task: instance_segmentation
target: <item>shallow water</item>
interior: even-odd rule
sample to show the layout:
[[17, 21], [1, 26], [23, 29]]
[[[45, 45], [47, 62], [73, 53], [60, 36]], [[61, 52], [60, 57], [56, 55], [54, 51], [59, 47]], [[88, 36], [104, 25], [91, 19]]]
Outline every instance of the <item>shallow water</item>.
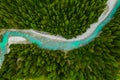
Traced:
[[43, 37], [41, 38], [36, 38], [36, 37], [29, 34], [17, 31], [8, 31], [3, 35], [2, 42], [0, 44], [0, 51], [1, 49], [0, 58], [0, 65], [2, 65], [2, 63], [4, 60], [4, 56], [7, 52], [7, 48], [8, 38], [11, 36], [20, 36], [26, 38], [29, 42], [37, 44], [40, 48], [42, 48], [52, 50], [59, 50], [66, 51], [81, 47], [82, 46], [87, 44], [92, 41], [95, 37], [97, 37], [100, 32], [104, 26], [108, 23], [113, 16], [117, 10], [117, 9], [120, 5], [120, 0], [118, 0], [118, 1], [113, 9], [104, 21], [103, 21], [99, 24], [94, 32], [87, 38], [83, 40], [71, 41], [72, 42], [63, 41], [59, 41], [55, 40], [57, 41], [54, 40], [54, 41], [51, 39]]

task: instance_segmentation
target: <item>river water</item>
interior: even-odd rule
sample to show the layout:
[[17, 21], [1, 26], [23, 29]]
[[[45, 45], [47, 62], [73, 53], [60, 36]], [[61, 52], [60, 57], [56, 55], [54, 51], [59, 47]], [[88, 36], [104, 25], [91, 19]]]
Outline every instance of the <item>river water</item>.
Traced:
[[3, 34], [2, 42], [0, 44], [0, 52], [1, 50], [0, 57], [0, 64], [1, 66], [4, 60], [4, 56], [7, 52], [7, 48], [8, 38], [11, 36], [20, 36], [26, 38], [30, 43], [34, 43], [36, 44], [41, 48], [52, 50], [57, 50], [66, 51], [81, 47], [82, 46], [87, 44], [92, 41], [95, 37], [97, 37], [102, 29], [111, 19], [119, 7], [120, 5], [120, 0], [118, 0], [118, 1], [112, 10], [106, 18], [100, 23], [92, 34], [88, 37], [82, 40], [70, 41], [64, 41], [54, 40], [44, 37], [39, 37], [39, 38], [23, 32], [17, 31], [8, 31], [4, 33], [6, 34]]

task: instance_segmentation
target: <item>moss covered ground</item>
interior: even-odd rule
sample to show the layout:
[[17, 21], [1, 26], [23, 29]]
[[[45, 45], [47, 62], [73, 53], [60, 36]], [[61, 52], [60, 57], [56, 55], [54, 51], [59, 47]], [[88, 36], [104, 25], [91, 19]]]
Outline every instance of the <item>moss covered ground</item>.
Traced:
[[[23, 79], [28, 80], [72, 80], [115, 80], [120, 79], [118, 76], [119, 76], [120, 64], [120, 7], [119, 9], [113, 18], [103, 29], [101, 34], [93, 41], [87, 45], [83, 47], [69, 51], [69, 52], [54, 51], [50, 50], [40, 49], [34, 44], [24, 45], [23, 44], [19, 45], [19, 44], [10, 46], [11, 50], [10, 53], [5, 55], [5, 61], [4, 61], [1, 69], [0, 70], [0, 80], [19, 80]], [[28, 27], [30, 26], [26, 26], [24, 27]], [[46, 30], [42, 29], [40, 30], [44, 30], [45, 31]], [[22, 24], [21, 27], [23, 27]], [[90, 0], [93, 1], [95, 0]], [[74, 36], [76, 35], [71, 35]], [[20, 0], [16, 0], [18, 1]], [[98, 0], [100, 1], [102, 0]], [[0, 17], [1, 19], [1, 15]]]

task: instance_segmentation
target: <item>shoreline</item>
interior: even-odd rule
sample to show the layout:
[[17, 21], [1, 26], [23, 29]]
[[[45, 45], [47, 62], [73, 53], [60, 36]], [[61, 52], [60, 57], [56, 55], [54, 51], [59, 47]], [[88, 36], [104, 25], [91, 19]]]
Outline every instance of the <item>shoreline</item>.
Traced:
[[120, 0], [108, 0], [107, 2], [107, 6], [106, 10], [102, 13], [98, 20], [99, 21], [90, 25], [90, 29], [89, 27], [86, 32], [81, 35], [80, 35], [75, 38], [70, 39], [66, 39], [61, 36], [57, 35], [59, 36], [49, 35], [48, 33], [41, 31], [36, 31], [31, 29], [29, 30], [12, 29], [2, 29], [2, 32], [0, 34], [3, 34], [3, 38], [1, 43], [0, 44], [1, 53], [0, 60], [0, 65], [2, 65], [2, 63], [4, 60], [4, 56], [5, 54], [10, 52], [9, 46], [12, 44], [24, 44], [33, 43], [37, 44], [40, 48], [43, 48], [53, 50], [58, 50], [58, 49], [62, 51], [68, 51], [82, 46], [87, 44], [93, 40], [94, 38], [98, 36], [101, 30], [111, 19], [117, 10], [117, 9], [120, 5]]
[[102, 21], [104, 21], [110, 13], [114, 7], [118, 0], [108, 0], [107, 3], [106, 9], [105, 10], [98, 19], [98, 21], [90, 25], [90, 28], [87, 29], [86, 32], [81, 35], [79, 35], [75, 38], [74, 36], [72, 39], [67, 39], [59, 35], [53, 36], [55, 35], [51, 35], [47, 32], [39, 31], [31, 30], [33, 29], [28, 30], [24, 29], [25, 30], [15, 29], [6, 29], [9, 31], [27, 31], [25, 32], [29, 31], [33, 32], [31, 33], [38, 34], [40, 36], [41, 36], [55, 40], [62, 41], [70, 41], [71, 42], [72, 41], [83, 40], [91, 36], [96, 29], [99, 25], [100, 23], [101, 25]]

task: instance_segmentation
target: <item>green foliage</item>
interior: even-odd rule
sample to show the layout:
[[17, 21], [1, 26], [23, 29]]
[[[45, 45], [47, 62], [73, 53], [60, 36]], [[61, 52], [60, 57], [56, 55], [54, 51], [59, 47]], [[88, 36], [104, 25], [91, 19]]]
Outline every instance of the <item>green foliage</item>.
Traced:
[[81, 34], [86, 31], [87, 28], [89, 28], [90, 24], [94, 23], [98, 18], [103, 11], [105, 7], [105, 4], [107, 0], [2, 0], [0, 3], [0, 28], [6, 28], [27, 29], [34, 29], [36, 30], [50, 32], [48, 33], [56, 35], [58, 34], [63, 36], [67, 38], [71, 38]]
[[[65, 53], [60, 51], [54, 51], [42, 49], [40, 49], [35, 45], [34, 44], [26, 45], [20, 44], [22, 45], [12, 45], [10, 46], [11, 50], [10, 53], [5, 55], [5, 60], [1, 69], [0, 70], [0, 80], [13, 80], [22, 79], [29, 80], [33, 79], [40, 80], [39, 76], [43, 76], [47, 78], [47, 80], [115, 80], [120, 78], [120, 51], [120, 33], [119, 35], [120, 27], [120, 8], [111, 22], [105, 26], [101, 34], [93, 41], [89, 44], [85, 46]], [[13, 26], [17, 28], [28, 27], [29, 24], [34, 27], [36, 26], [38, 28], [38, 25], [36, 25], [37, 21], [36, 22], [35, 24], [33, 23], [35, 19], [37, 19], [37, 17], [35, 17], [36, 13], [33, 9], [34, 14], [29, 14], [33, 11], [29, 8], [31, 7], [26, 7], [27, 5], [25, 6], [21, 6], [17, 9], [22, 12], [20, 8], [25, 7], [26, 10], [23, 11], [29, 10], [28, 11], [29, 15], [24, 14], [25, 13], [21, 13], [19, 14], [16, 10], [13, 14], [17, 14], [21, 15], [21, 16], [14, 17], [18, 23], [15, 26], [15, 22], [11, 27]], [[44, 4], [44, 0], [40, 0], [43, 1], [39, 6], [44, 7], [42, 6], [47, 6], [49, 5], [44, 5], [49, 3], [50, 0], [46, 0], [46, 4], [45, 2]], [[32, 2], [32, 0], [29, 0], [28, 4], [32, 7], [35, 3]], [[22, 4], [27, 2], [21, 2], [21, 0], [15, 0], [18, 1], [19, 5], [24, 5]], [[3, 8], [0, 12], [0, 21], [1, 19], [1, 11], [5, 13]], [[25, 18], [27, 17], [28, 19], [21, 18], [21, 17], [22, 15], [26, 15]], [[60, 27], [60, 31], [64, 33], [64, 29]], [[52, 18], [59, 19], [61, 17], [57, 16], [55, 17]], [[56, 4], [52, 2], [50, 3], [53, 4], [49, 6], [53, 6]], [[8, 21], [9, 15], [8, 18], [5, 18], [4, 21]], [[9, 2], [12, 0], [7, 0], [9, 3], [14, 3], [14, 1], [13, 2]], [[37, 16], [39, 16], [40, 18], [41, 14], [39, 12]], [[45, 20], [41, 22], [44, 24], [46, 23], [45, 21], [47, 20]], [[39, 29], [45, 31], [46, 31], [47, 27], [45, 27], [46, 29]], [[44, 20], [45, 19], [49, 18], [44, 16], [43, 16]], [[3, 22], [2, 25], [9, 25], [7, 24]], [[67, 26], [68, 22], [68, 21], [64, 22]], [[7, 5], [10, 7], [10, 5], [15, 6], [12, 4]], [[44, 12], [46, 11], [45, 7], [44, 9], [43, 7]], [[11, 17], [12, 20], [12, 14], [9, 14]], [[91, 13], [92, 16], [95, 13]], [[25, 21], [24, 20], [30, 20], [28, 21], [23, 22]], [[44, 26], [41, 26], [41, 28], [44, 28]], [[102, 0], [97, 1], [100, 2], [98, 1], [102, 2]], [[85, 5], [84, 3], [81, 7]], [[37, 10], [37, 7], [34, 8]], [[10, 10], [12, 9], [8, 9], [6, 10]], [[87, 1], [85, 0], [82, 2]], [[3, 6], [6, 8], [8, 7]], [[69, 37], [68, 33], [67, 36]], [[4, 14], [7, 15], [7, 14], [8, 13]], [[18, 25], [22, 24], [21, 25], [21, 26]], [[49, 28], [53, 29], [50, 27], [49, 27]], [[90, 0], [93, 1], [95, 0]], [[0, 7], [1, 9], [1, 4]], [[15, 8], [14, 6], [13, 9]], [[28, 16], [30, 15], [31, 17]], [[64, 36], [66, 35], [65, 33]], [[76, 35], [71, 35], [74, 36]]]
[[9, 54], [6, 54], [5, 59], [5, 60], [1, 69], [0, 70], [0, 79], [3, 80], [7, 79], [10, 80], [22, 79], [24, 78], [26, 80], [38, 78], [37, 80], [41, 79], [39, 77], [39, 76], [43, 76], [47, 78], [47, 80], [116, 80], [118, 77], [118, 80], [119, 80], [119, 73], [118, 75], [120, 68], [120, 45], [119, 47], [120, 41], [120, 33], [119, 35], [120, 27], [119, 19], [120, 13], [120, 9], [119, 9], [112, 21], [107, 25], [104, 28], [102, 32], [99, 37], [98, 37], [93, 41], [89, 44], [85, 46], [65, 53], [60, 51], [54, 51], [42, 49], [40, 49], [35, 45], [34, 44], [26, 45], [20, 44], [22, 45], [16, 44], [18, 45], [12, 45], [10, 46], [11, 50]]

